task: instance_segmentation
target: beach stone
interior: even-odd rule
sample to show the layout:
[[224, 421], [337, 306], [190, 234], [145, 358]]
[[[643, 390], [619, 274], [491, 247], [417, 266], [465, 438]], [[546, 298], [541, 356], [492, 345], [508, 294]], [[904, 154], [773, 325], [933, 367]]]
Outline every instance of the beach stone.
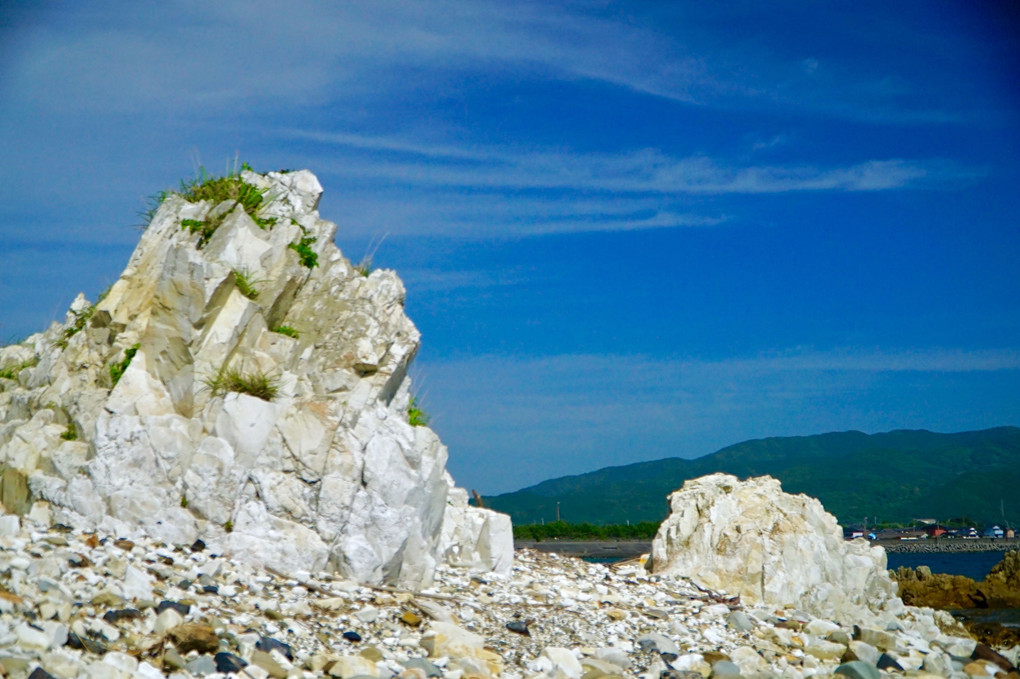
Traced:
[[881, 651], [886, 651], [895, 648], [896, 644], [896, 640], [894, 635], [886, 631], [868, 627], [860, 627], [855, 630], [855, 637], [861, 641], [867, 643]]
[[630, 668], [632, 664], [631, 660], [627, 653], [622, 649], [618, 647], [610, 647], [606, 648], [600, 648], [596, 649], [594, 654], [596, 659], [610, 663], [621, 669], [626, 670]]
[[26, 623], [22, 623], [16, 628], [15, 632], [18, 644], [25, 649], [37, 651], [45, 651], [52, 646], [52, 638], [43, 630]]
[[739, 646], [731, 652], [731, 660], [739, 666], [742, 673], [752, 675], [762, 671], [766, 668], [766, 663], [764, 659], [754, 648], [747, 646]]
[[216, 653], [219, 649], [219, 639], [214, 629], [209, 625], [201, 623], [184, 623], [169, 630], [166, 635], [183, 655], [193, 651], [201, 653]]
[[583, 667], [581, 663], [571, 650], [560, 647], [544, 647], [540, 657], [549, 661], [549, 669], [546, 670], [546, 674], [551, 677], [565, 677], [569, 679], [580, 679], [584, 671]]
[[984, 660], [974, 660], [963, 666], [963, 672], [970, 677], [990, 677], [996, 675], [999, 668], [994, 664]]
[[250, 660], [252, 665], [255, 665], [265, 670], [268, 674], [276, 679], [284, 679], [288, 674], [288, 670], [281, 665], [270, 653], [256, 650], [252, 654]]
[[102, 662], [130, 675], [136, 673], [139, 663], [137, 659], [125, 653], [116, 651], [110, 651], [103, 655]]
[[660, 527], [652, 543], [651, 570], [658, 575], [688, 577], [709, 589], [739, 595], [743, 603], [782, 606], [791, 603], [815, 616], [853, 623], [871, 617], [884, 610], [903, 606], [896, 596], [896, 587], [887, 574], [885, 552], [862, 541], [846, 542], [834, 517], [814, 498], [783, 493], [779, 482], [771, 477], [757, 477], [743, 482], [730, 474], [714, 474], [685, 482], [683, 488], [670, 495], [670, 514]]
[[157, 634], [163, 634], [174, 628], [178, 627], [184, 622], [184, 618], [176, 609], [170, 608], [166, 608], [157, 615], [154, 629]]
[[881, 674], [877, 668], [861, 661], [850, 661], [852, 662], [842, 664], [835, 669], [834, 674], [845, 676], [851, 679], [881, 679]]
[[204, 676], [212, 674], [218, 671], [215, 659], [212, 656], [203, 654], [190, 659], [185, 663], [185, 669], [191, 674], [199, 676]]
[[734, 629], [741, 632], [747, 632], [752, 630], [754, 626], [751, 620], [744, 611], [736, 610], [730, 613], [726, 619], [729, 626]]
[[413, 668], [421, 670], [426, 677], [442, 677], [442, 671], [434, 664], [423, 658], [413, 657], [402, 662], [401, 665], [406, 668]]
[[721, 660], [713, 663], [710, 677], [714, 678], [733, 677], [738, 677], [742, 676], [740, 667], [734, 662], [726, 660]]
[[680, 651], [675, 642], [664, 634], [652, 633], [637, 638], [636, 642], [643, 651], [654, 651], [664, 656], [664, 659], [669, 662], [679, 656]]
[[881, 652], [875, 647], [865, 641], [853, 640], [848, 644], [846, 653], [843, 659], [847, 661], [859, 660], [873, 666], [877, 665]]
[[235, 673], [240, 671], [247, 666], [247, 663], [239, 657], [229, 652], [220, 652], [215, 654], [214, 658], [217, 672], [228, 673]]
[[135, 676], [144, 679], [162, 679], [165, 675], [160, 670], [146, 661], [141, 661], [135, 671]]
[[887, 653], [882, 653], [879, 658], [876, 664], [877, 668], [883, 670], [892, 670], [902, 672], [905, 668], [899, 663], [897, 658]]
[[351, 679], [358, 676], [375, 677], [379, 677], [379, 672], [375, 663], [365, 658], [358, 656], [342, 655], [335, 662], [331, 664], [327, 671], [330, 676], [339, 677], [342, 679]]
[[834, 660], [842, 658], [844, 654], [847, 650], [847, 646], [840, 644], [813, 637], [810, 637], [804, 647], [805, 652], [821, 660]]
[[443, 656], [454, 657], [459, 661], [468, 660], [475, 660], [475, 669], [482, 671], [488, 676], [498, 676], [502, 671], [502, 658], [495, 653], [486, 649], [482, 637], [452, 624], [435, 621], [422, 638], [420, 644], [428, 653], [430, 659]]

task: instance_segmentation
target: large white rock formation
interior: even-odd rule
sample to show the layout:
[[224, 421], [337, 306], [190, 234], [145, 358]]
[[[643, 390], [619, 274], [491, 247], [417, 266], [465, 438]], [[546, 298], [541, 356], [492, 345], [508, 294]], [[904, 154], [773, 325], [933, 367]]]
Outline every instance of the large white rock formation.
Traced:
[[[336, 225], [320, 219], [316, 209], [322, 190], [315, 176], [306, 171], [260, 175], [246, 170], [240, 178], [264, 194], [255, 211], [234, 200], [192, 202], [170, 193], [153, 218], [120, 278], [95, 307], [79, 295], [63, 323], [0, 351], [0, 464], [5, 469], [0, 497], [8, 511], [51, 510], [54, 520], [126, 534], [139, 530], [172, 543], [189, 543], [199, 537], [226, 555], [291, 571], [331, 568], [365, 583], [426, 584], [440, 559], [483, 569], [507, 569], [513, 556], [509, 517], [469, 506], [446, 472], [447, 449], [431, 429], [409, 424], [409, 366], [419, 346], [419, 332], [404, 313], [404, 286], [392, 271], [377, 270], [363, 276], [333, 244]], [[267, 400], [225, 384], [230, 375], [249, 381], [264, 377], [278, 392]], [[205, 239], [202, 228], [222, 218], [222, 223]]]
[[741, 481], [732, 475], [715, 474], [685, 482], [683, 487], [669, 496], [671, 512], [659, 529], [652, 543], [651, 570], [659, 574], [688, 577], [705, 588], [740, 596], [743, 603], [798, 607], [812, 614], [838, 620], [866, 620], [881, 612], [892, 613], [903, 607], [896, 595], [896, 587], [887, 573], [885, 551], [860, 539], [846, 542], [834, 517], [813, 497], [783, 493], [779, 481], [767, 476]]

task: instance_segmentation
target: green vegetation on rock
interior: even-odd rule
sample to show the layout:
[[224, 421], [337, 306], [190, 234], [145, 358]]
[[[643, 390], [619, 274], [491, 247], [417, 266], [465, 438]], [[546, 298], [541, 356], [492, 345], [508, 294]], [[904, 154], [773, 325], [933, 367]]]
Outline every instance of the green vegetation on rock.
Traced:
[[38, 357], [33, 356], [32, 358], [21, 362], [8, 365], [0, 368], [0, 378], [12, 379], [16, 379], [22, 370], [33, 367], [38, 363]]
[[254, 286], [254, 282], [250, 273], [246, 271], [233, 270], [236, 288], [246, 297], [252, 300], [256, 300], [259, 294], [258, 290]]
[[262, 218], [257, 214], [265, 196], [263, 190], [242, 180], [241, 171], [251, 169], [247, 163], [242, 163], [239, 170], [236, 166], [223, 176], [219, 177], [208, 174], [204, 167], [200, 167], [198, 175], [190, 180], [182, 180], [176, 191], [161, 191], [154, 194], [147, 201], [148, 208], [142, 213], [144, 223], [143, 228], [147, 227], [164, 201], [171, 195], [175, 193], [191, 203], [207, 201], [215, 207], [226, 201], [233, 201], [233, 206], [215, 211], [213, 216], [208, 217], [204, 220], [181, 219], [181, 227], [191, 233], [200, 235], [196, 246], [200, 249], [205, 246], [230, 212], [239, 205], [261, 229], [269, 228], [276, 223], [277, 218]]
[[298, 242], [289, 244], [288, 247], [296, 252], [302, 264], [310, 269], [316, 267], [317, 263], [318, 254], [309, 246], [317, 240], [315, 237], [303, 236]]
[[285, 335], [297, 339], [299, 336], [299, 331], [298, 331], [292, 327], [284, 325], [274, 326], [276, 327], [271, 328], [271, 331], [276, 333]]
[[126, 349], [122, 361], [111, 364], [109, 367], [110, 374], [113, 386], [116, 386], [119, 381], [139, 349], [141, 344], [136, 343]]
[[426, 412], [421, 408], [417, 398], [412, 396], [407, 410], [409, 423], [413, 426], [427, 426], [430, 418]]
[[278, 379], [261, 371], [246, 373], [236, 369], [222, 370], [213, 377], [205, 380], [206, 386], [215, 394], [220, 394], [227, 391], [247, 394], [270, 402], [277, 395], [279, 387]]
[[69, 339], [82, 330], [94, 314], [95, 310], [95, 305], [90, 305], [84, 309], [72, 312], [74, 319], [70, 326], [63, 331], [61, 337], [55, 344], [62, 349], [67, 348]]

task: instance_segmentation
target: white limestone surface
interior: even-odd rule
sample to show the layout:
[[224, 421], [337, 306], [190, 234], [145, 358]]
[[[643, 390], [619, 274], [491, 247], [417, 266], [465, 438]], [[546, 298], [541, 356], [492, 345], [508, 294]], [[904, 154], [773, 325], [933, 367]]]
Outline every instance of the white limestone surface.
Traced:
[[[264, 193], [259, 207], [250, 213], [234, 200], [193, 202], [171, 193], [155, 214], [119, 279], [95, 306], [79, 295], [63, 323], [0, 351], [0, 368], [14, 379], [0, 378], [0, 463], [14, 488], [27, 479], [28, 497], [9, 492], [3, 502], [9, 512], [25, 513], [34, 505], [49, 506], [56, 521], [127, 536], [144, 533], [173, 544], [189, 544], [199, 537], [222, 554], [288, 571], [332, 569], [361, 582], [425, 585], [446, 555], [480, 570], [507, 569], [512, 559], [509, 518], [466, 506], [446, 470], [448, 450], [429, 428], [409, 424], [410, 384], [407, 371], [419, 347], [420, 334], [404, 312], [404, 286], [392, 271], [358, 272], [333, 244], [336, 225], [321, 219], [316, 209], [323, 189], [310, 171], [258, 174], [245, 170], [240, 180]], [[277, 392], [267, 399], [215, 383], [232, 372], [246, 379], [263, 377]], [[193, 226], [224, 216], [206, 243]], [[126, 366], [116, 384], [110, 368]]]
[[669, 497], [671, 511], [653, 539], [651, 558], [654, 574], [687, 577], [707, 588], [737, 595], [746, 603], [798, 607], [815, 615], [840, 620], [862, 620], [879, 613], [891, 613], [903, 607], [887, 572], [885, 551], [862, 540], [845, 541], [835, 518], [825, 511], [818, 499], [783, 492], [778, 480], [767, 476], [741, 481], [733, 475], [715, 474], [688, 481]]

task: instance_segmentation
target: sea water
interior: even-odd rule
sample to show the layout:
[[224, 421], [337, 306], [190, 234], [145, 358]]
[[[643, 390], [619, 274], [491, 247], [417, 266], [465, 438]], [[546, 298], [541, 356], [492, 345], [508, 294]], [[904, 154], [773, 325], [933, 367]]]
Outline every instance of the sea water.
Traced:
[[976, 581], [983, 580], [994, 566], [1002, 560], [1005, 552], [997, 551], [983, 551], [979, 552], [928, 552], [888, 553], [888, 569], [895, 570], [903, 566], [915, 568], [921, 565], [929, 567], [932, 572], [966, 576]]

